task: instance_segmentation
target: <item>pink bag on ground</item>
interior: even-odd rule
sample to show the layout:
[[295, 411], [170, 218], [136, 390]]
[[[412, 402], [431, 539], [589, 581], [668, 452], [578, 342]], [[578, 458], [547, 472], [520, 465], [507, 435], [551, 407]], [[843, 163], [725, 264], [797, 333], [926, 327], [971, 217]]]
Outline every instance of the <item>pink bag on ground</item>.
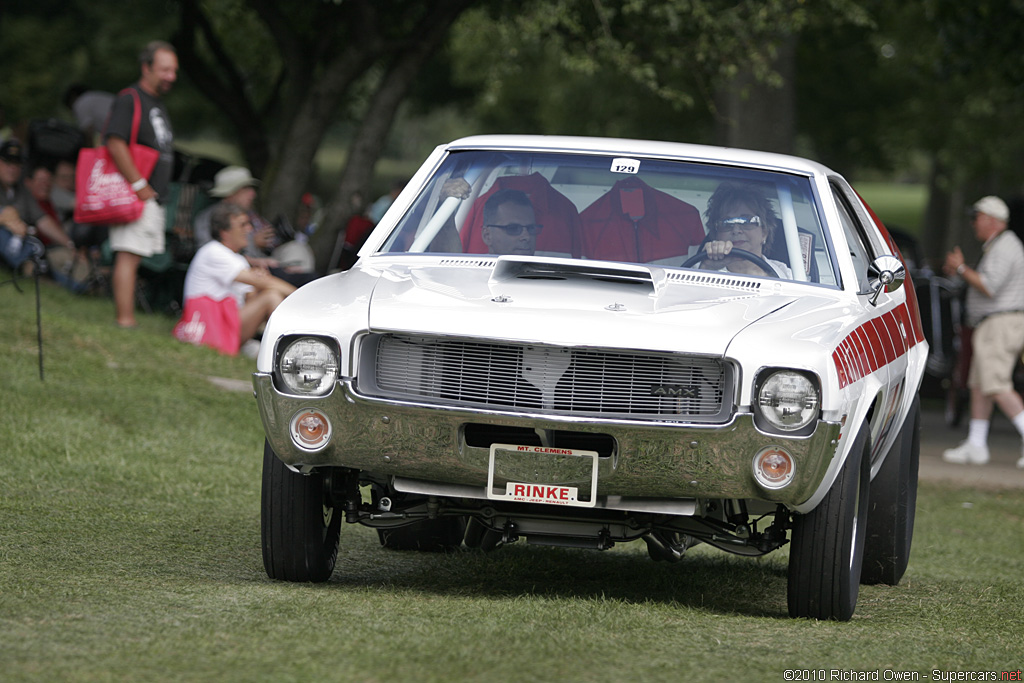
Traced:
[[185, 303], [182, 316], [173, 329], [173, 336], [181, 341], [198, 345], [205, 345], [231, 356], [237, 355], [240, 343], [240, 321], [237, 302], [230, 296], [218, 301], [203, 296], [188, 299]]

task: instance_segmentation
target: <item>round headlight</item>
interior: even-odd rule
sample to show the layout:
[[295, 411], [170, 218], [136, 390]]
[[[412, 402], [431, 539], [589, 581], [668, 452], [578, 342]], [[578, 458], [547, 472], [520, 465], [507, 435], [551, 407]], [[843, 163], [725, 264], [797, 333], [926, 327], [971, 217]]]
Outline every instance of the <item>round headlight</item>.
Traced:
[[339, 366], [336, 354], [330, 345], [319, 339], [308, 337], [303, 337], [289, 343], [280, 355], [279, 366], [280, 376], [288, 392], [305, 395], [322, 395], [329, 392], [338, 378]]
[[757, 402], [760, 413], [770, 426], [776, 429], [788, 432], [800, 430], [812, 422], [818, 414], [820, 399], [815, 385], [806, 375], [793, 371], [776, 371], [761, 383], [758, 393]]

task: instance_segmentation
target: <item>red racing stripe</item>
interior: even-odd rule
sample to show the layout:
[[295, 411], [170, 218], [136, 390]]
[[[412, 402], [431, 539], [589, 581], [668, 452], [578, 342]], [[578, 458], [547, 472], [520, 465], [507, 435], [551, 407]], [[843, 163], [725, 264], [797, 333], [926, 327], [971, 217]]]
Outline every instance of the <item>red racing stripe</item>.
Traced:
[[853, 383], [901, 357], [920, 341], [917, 337], [917, 326], [911, 323], [911, 312], [905, 302], [894, 309], [864, 323], [852, 331], [837, 345], [832, 354], [833, 363], [836, 369], [838, 380], [841, 388]]

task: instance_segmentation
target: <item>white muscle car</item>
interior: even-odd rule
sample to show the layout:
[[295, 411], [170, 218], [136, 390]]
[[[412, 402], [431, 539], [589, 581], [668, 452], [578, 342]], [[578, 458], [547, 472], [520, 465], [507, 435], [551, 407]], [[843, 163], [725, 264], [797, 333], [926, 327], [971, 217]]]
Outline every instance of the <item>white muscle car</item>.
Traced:
[[642, 539], [654, 560], [678, 561], [693, 544], [705, 543], [739, 555], [763, 555], [789, 543], [788, 609], [792, 616], [847, 620], [854, 612], [860, 583], [898, 583], [907, 566], [913, 529], [919, 443], [919, 388], [928, 352], [911, 284], [886, 230], [846, 181], [828, 168], [800, 158], [741, 150], [648, 141], [532, 136], [479, 136], [437, 147], [362, 246], [354, 268], [319, 279], [292, 294], [273, 315], [264, 333], [253, 384], [266, 434], [262, 497], [262, 546], [267, 575], [286, 581], [327, 581], [333, 573], [342, 521], [375, 527], [385, 548], [426, 550], [491, 549], [521, 539], [536, 544], [600, 549]]

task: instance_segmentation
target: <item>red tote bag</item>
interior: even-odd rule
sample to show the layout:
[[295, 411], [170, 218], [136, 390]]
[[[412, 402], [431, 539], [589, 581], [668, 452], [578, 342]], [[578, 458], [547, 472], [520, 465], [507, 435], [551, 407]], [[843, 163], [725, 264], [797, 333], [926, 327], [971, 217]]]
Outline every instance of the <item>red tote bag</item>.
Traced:
[[[107, 225], [128, 223], [138, 220], [142, 213], [144, 205], [119, 171], [105, 146], [80, 149], [76, 167], [76, 199], [74, 211], [74, 221], [78, 223]], [[141, 105], [137, 92], [128, 88], [135, 100], [129, 150], [136, 166], [143, 178], [148, 178], [159, 158], [159, 150], [136, 143], [141, 115]]]
[[182, 315], [173, 330], [173, 336], [181, 341], [197, 345], [209, 346], [224, 354], [233, 356], [238, 353], [240, 344], [240, 320], [237, 301], [230, 296], [218, 301], [206, 296], [188, 298], [185, 303]]

